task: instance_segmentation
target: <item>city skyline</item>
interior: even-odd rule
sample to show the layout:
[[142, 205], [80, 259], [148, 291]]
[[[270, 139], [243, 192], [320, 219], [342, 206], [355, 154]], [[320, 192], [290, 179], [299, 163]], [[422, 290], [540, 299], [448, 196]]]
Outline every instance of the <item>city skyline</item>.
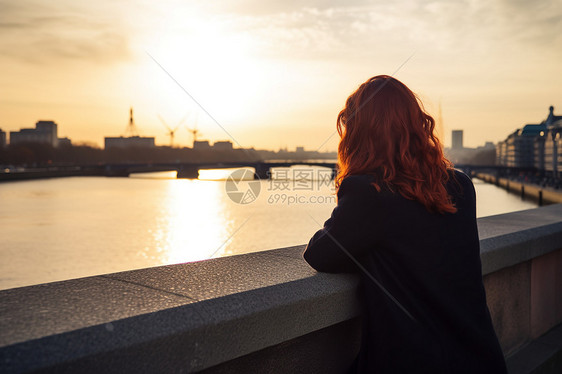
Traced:
[[[155, 4], [131, 1], [78, 4], [66, 0], [51, 4], [1, 1], [0, 68], [7, 73], [0, 78], [0, 128], [7, 132], [31, 127], [39, 118], [58, 122], [61, 136], [102, 145], [104, 136], [124, 136], [130, 106], [135, 107], [135, 120], [141, 136], [155, 136], [157, 145], [169, 144], [168, 132], [157, 116], [173, 125], [186, 117], [186, 126], [200, 129], [200, 139], [227, 140], [245, 148], [272, 149], [301, 147], [330, 151], [336, 150], [335, 119], [347, 96], [363, 81], [375, 74], [392, 74], [418, 93], [432, 116], [443, 119], [444, 144], [451, 146], [451, 129], [464, 129], [464, 145], [471, 147], [502, 140], [514, 129], [544, 120], [551, 104], [559, 113], [561, 106], [562, 9], [555, 0], [537, 3], [433, 2], [383, 4], [354, 1], [345, 5], [328, 2], [309, 2], [305, 5], [280, 2], [253, 2], [188, 5], [171, 1]], [[180, 127], [174, 141], [179, 147], [192, 145], [191, 133]]]
[[[118, 136], [104, 136], [105, 146], [96, 146], [103, 149], [107, 148], [107, 140], [131, 139], [132, 140], [152, 140], [150, 147], [196, 148], [196, 144], [200, 148], [205, 146], [210, 148], [217, 145], [222, 146], [229, 143], [229, 149], [237, 149], [232, 141], [227, 139], [213, 139], [193, 138], [192, 130], [186, 129], [191, 134], [192, 138], [191, 144], [173, 144], [169, 143], [165, 144], [155, 144], [156, 137], [150, 134], [139, 135], [136, 126], [132, 126], [136, 129], [134, 134], [126, 134], [131, 130], [131, 121], [126, 131]], [[28, 127], [6, 132], [0, 128], [0, 132], [6, 136], [6, 145], [12, 144], [16, 142], [19, 143], [31, 141], [32, 143], [41, 142], [53, 143], [51, 140], [39, 139], [34, 139], [20, 138], [20, 135], [29, 134], [35, 134], [39, 126], [44, 123], [51, 123], [58, 127], [57, 121], [47, 120], [38, 120], [35, 124], [35, 128]], [[451, 146], [444, 148], [457, 149], [474, 149], [469, 147], [464, 147], [463, 142], [464, 129], [456, 129], [451, 130], [453, 142]], [[276, 149], [264, 149], [252, 147], [243, 149], [252, 149], [272, 151], [297, 152], [302, 152], [315, 151], [300, 145], [296, 145], [293, 147], [279, 147]], [[65, 136], [64, 138], [58, 138], [58, 142], [62, 141], [66, 144], [70, 145], [73, 140]], [[480, 148], [496, 143], [487, 141], [483, 144], [479, 144], [476, 148]], [[455, 135], [460, 136], [460, 142], [458, 139], [455, 146]], [[333, 153], [338, 150], [331, 151], [327, 150], [322, 153]], [[75, 143], [80, 145], [85, 144], [79, 141]], [[55, 130], [55, 135], [57, 135], [58, 130]], [[17, 135], [18, 139], [12, 139]]]

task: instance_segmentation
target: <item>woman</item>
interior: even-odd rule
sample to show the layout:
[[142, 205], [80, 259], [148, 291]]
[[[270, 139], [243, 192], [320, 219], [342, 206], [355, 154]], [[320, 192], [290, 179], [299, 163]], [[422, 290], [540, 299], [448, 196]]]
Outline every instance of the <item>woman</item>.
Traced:
[[403, 84], [390, 76], [380, 75], [367, 80], [347, 100], [345, 108], [338, 115], [337, 128], [341, 138], [338, 150], [339, 171], [336, 180], [338, 204], [322, 229], [313, 236], [304, 253], [305, 260], [316, 270], [324, 272], [358, 272], [361, 278], [361, 296], [365, 309], [361, 350], [352, 370], [362, 373], [506, 373], [505, 361], [491, 321], [482, 280], [478, 233], [475, 212], [475, 190], [469, 178], [453, 168], [443, 155], [440, 143], [434, 134], [434, 119], [425, 112], [417, 96]]

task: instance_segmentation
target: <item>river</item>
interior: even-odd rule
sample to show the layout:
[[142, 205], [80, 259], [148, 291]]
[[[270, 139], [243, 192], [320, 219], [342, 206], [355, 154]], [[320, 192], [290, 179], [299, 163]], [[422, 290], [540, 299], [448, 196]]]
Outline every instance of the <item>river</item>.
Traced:
[[[155, 173], [125, 178], [79, 177], [0, 183], [0, 225], [2, 237], [0, 247], [0, 289], [10, 288], [147, 267], [193, 261], [295, 245], [304, 244], [329, 216], [336, 202], [326, 169], [318, 168], [299, 176], [294, 173], [300, 169], [278, 169], [278, 179], [257, 181], [240, 181], [175, 179], [174, 173]], [[477, 209], [479, 217], [533, 208], [537, 206], [494, 186], [475, 179], [474, 183], [477, 191]], [[206, 177], [212, 179], [218, 178], [212, 171]]]

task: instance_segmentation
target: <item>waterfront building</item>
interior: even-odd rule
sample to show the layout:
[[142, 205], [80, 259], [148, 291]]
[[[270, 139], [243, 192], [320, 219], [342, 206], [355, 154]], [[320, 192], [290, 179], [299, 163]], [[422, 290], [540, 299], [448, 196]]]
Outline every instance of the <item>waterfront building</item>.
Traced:
[[554, 175], [558, 175], [562, 159], [559, 154], [561, 140], [560, 139], [562, 131], [562, 116], [558, 116], [554, 114], [554, 107], [550, 105], [548, 117], [539, 124], [527, 124], [522, 129], [518, 129], [512, 133], [502, 142], [498, 143], [496, 150], [496, 156], [497, 164], [510, 167], [523, 168], [534, 168], [540, 171], [545, 171]]
[[497, 143], [496, 148], [496, 164], [499, 165], [506, 165], [507, 161], [507, 145], [506, 141], [501, 141]]
[[554, 109], [552, 105], [549, 109], [549, 114], [546, 120], [544, 121], [547, 126], [548, 130], [545, 136], [544, 149], [544, 170], [549, 174], [555, 177], [559, 177], [562, 166], [562, 116], [556, 116], [553, 112]]
[[544, 170], [546, 171], [554, 176], [559, 176], [562, 169], [562, 122], [556, 126], [551, 127], [545, 137], [544, 156]]
[[545, 145], [546, 135], [545, 131], [541, 131], [539, 135], [535, 138], [534, 143], [534, 167], [538, 170], [545, 170]]
[[45, 143], [54, 147], [58, 147], [57, 124], [53, 121], [49, 121], [41, 120], [36, 123], [35, 128], [25, 128], [18, 131], [14, 131], [10, 132], [10, 143], [11, 145], [23, 143]]
[[546, 131], [546, 126], [543, 124], [535, 125], [537, 124], [527, 124], [521, 129], [517, 130], [508, 136], [506, 140], [507, 146], [507, 162], [506, 166], [522, 168], [530, 168], [534, 167], [535, 149], [535, 138]]

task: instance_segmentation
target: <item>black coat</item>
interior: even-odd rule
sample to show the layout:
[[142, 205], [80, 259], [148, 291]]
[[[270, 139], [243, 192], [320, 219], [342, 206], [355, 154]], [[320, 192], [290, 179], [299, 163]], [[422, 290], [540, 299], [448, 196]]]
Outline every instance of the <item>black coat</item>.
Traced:
[[374, 180], [371, 176], [363, 175], [345, 177], [338, 191], [338, 204], [322, 229], [313, 236], [304, 253], [305, 260], [316, 270], [324, 272], [359, 272], [361, 279], [361, 295], [365, 310], [361, 350], [356, 363], [360, 373], [506, 373], [505, 361], [492, 324], [483, 285], [475, 207], [475, 192], [471, 180], [464, 174], [456, 170], [447, 187], [458, 210], [455, 214], [430, 213], [418, 202], [407, 199], [383, 187], [379, 193], [371, 184]]

